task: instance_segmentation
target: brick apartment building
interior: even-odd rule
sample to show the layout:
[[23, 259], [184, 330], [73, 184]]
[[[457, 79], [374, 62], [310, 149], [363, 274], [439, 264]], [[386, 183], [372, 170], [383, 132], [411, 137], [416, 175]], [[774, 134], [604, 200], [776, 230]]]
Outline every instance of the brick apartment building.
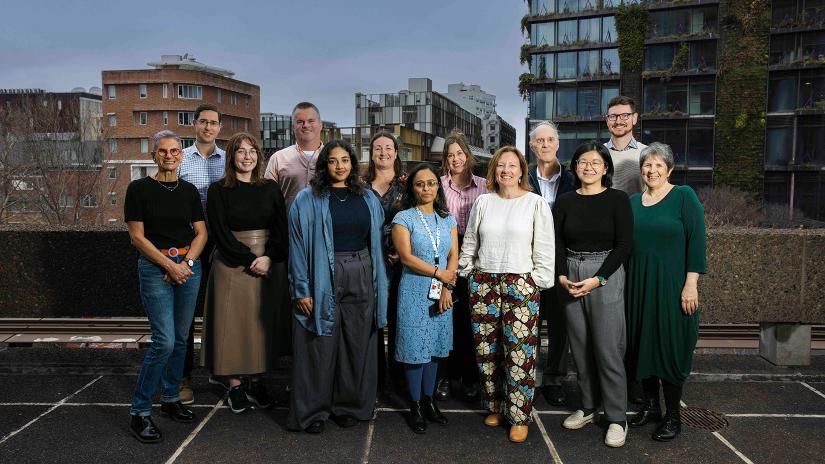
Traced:
[[241, 131], [260, 134], [260, 86], [233, 79], [233, 72], [204, 64], [187, 55], [163, 55], [159, 62], [147, 63], [152, 68], [136, 70], [107, 70], [102, 72], [102, 127], [107, 141], [103, 150], [105, 175], [109, 189], [106, 200], [113, 207], [107, 221], [111, 223], [122, 221], [125, 192], [130, 181], [154, 174], [156, 168], [150, 156], [152, 135], [159, 131], [167, 129], [181, 136], [184, 148], [194, 143], [194, 111], [201, 104], [208, 103], [216, 105], [222, 115], [222, 128], [217, 144], [222, 145], [234, 134]]

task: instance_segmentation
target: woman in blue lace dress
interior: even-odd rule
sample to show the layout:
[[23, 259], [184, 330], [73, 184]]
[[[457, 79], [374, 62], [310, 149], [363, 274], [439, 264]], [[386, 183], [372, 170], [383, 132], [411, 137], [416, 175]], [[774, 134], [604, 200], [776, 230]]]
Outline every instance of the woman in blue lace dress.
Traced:
[[[447, 357], [452, 347], [452, 289], [455, 284], [458, 261], [457, 223], [448, 210], [438, 173], [429, 165], [422, 164], [415, 167], [408, 177], [402, 209], [393, 220], [392, 237], [403, 267], [398, 293], [398, 312], [395, 360], [404, 365], [411, 401], [410, 427], [417, 433], [425, 433], [427, 420], [444, 425], [447, 421], [432, 399], [436, 381], [438, 359]], [[433, 286], [439, 287], [440, 292], [431, 290]]]

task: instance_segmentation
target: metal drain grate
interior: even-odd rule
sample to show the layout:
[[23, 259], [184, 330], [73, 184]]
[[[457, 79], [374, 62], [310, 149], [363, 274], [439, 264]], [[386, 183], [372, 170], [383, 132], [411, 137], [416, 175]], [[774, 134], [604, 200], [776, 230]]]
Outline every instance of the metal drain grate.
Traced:
[[722, 414], [702, 408], [692, 407], [683, 407], [681, 410], [681, 421], [685, 424], [691, 427], [706, 430], [713, 432], [719, 431], [728, 426], [728, 421]]

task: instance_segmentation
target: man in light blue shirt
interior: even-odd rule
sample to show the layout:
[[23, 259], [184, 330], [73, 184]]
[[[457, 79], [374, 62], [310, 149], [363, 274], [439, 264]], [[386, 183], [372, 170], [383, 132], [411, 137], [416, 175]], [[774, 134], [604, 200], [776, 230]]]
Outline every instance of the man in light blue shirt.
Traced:
[[[224, 176], [225, 152], [217, 146], [216, 141], [221, 129], [221, 115], [216, 106], [209, 104], [202, 104], [195, 110], [194, 117], [195, 143], [183, 150], [183, 159], [178, 169], [178, 175], [179, 179], [192, 183], [198, 190], [204, 214], [206, 218], [206, 198], [209, 185]], [[180, 386], [180, 399], [182, 404], [190, 404], [194, 402], [194, 397], [190, 382], [191, 372], [193, 365], [194, 343], [194, 317], [190, 329], [182, 380]], [[202, 280], [201, 291], [208, 280], [209, 267], [209, 256], [212, 250], [213, 244], [209, 240], [202, 253]], [[211, 377], [209, 383], [215, 383]]]

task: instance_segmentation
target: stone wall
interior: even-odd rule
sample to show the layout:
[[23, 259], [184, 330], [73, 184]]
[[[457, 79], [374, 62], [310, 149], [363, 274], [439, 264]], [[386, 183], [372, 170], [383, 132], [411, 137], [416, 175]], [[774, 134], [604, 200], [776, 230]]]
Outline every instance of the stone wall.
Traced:
[[[47, 229], [16, 226], [1, 226], [0, 235], [0, 317], [79, 317], [144, 316], [139, 300], [136, 270], [137, 254], [129, 241], [125, 226]], [[824, 324], [825, 317], [825, 230], [722, 229], [708, 231], [708, 274], [700, 279], [700, 300], [703, 323], [802, 322]]]

